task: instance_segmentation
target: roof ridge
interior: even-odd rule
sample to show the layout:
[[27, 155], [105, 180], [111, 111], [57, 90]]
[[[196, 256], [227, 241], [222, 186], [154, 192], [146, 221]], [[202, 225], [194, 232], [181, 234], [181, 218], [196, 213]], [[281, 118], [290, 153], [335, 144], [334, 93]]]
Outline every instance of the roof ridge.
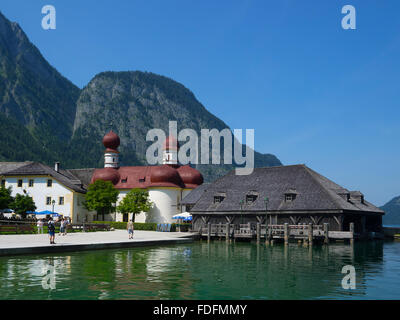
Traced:
[[[331, 195], [329, 190], [327, 190], [323, 184], [314, 176], [314, 170], [311, 169], [304, 165], [304, 168], [306, 171], [312, 178], [323, 190], [336, 206], [337, 208], [335, 209], [342, 209], [341, 205], [337, 202], [335, 198]], [[329, 180], [329, 179], [325, 177], [325, 178]]]
[[35, 162], [29, 161], [31, 162], [18, 162], [21, 163], [21, 166], [17, 167], [18, 168], [13, 168], [13, 169], [8, 171], [7, 173], [12, 173], [21, 169], [22, 168], [32, 165]]
[[[258, 167], [254, 168], [254, 170], [259, 169], [275, 169], [279, 168], [294, 167], [306, 167], [306, 165], [304, 164], [292, 164], [290, 165], [284, 165], [274, 166]], [[234, 168], [233, 170], [235, 170]]]

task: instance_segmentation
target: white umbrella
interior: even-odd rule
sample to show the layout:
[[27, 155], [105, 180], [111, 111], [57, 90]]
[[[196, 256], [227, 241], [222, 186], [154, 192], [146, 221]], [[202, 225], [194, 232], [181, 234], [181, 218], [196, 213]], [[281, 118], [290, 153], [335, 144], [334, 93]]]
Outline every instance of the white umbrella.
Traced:
[[[192, 216], [189, 212], [185, 212], [177, 214], [172, 217], [174, 219], [180, 219], [182, 220], [190, 218], [188, 217], [192, 217]], [[180, 226], [178, 223], [179, 230], [180, 232]]]
[[177, 214], [172, 217], [174, 219], [184, 219], [188, 218], [192, 216], [189, 212], [185, 212]]

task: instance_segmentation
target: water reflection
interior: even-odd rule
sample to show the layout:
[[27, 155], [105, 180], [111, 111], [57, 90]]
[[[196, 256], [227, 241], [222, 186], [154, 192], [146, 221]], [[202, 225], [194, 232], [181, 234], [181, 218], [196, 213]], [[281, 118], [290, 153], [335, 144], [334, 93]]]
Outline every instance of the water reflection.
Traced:
[[[387, 243], [379, 242], [357, 243], [352, 246], [347, 244], [331, 244], [327, 246], [304, 246], [296, 244], [267, 246], [262, 243], [228, 243], [224, 241], [208, 242], [204, 241], [190, 244], [152, 248], [141, 248], [84, 252], [68, 254], [0, 258], [0, 299], [7, 299], [332, 299], [339, 298], [352, 299], [357, 298], [394, 299], [399, 297], [400, 243]], [[356, 272], [356, 290], [345, 290], [340, 286], [344, 276], [341, 272], [344, 265], [354, 265]], [[53, 291], [42, 289], [43, 268], [47, 264], [53, 265], [56, 271], [56, 287]]]

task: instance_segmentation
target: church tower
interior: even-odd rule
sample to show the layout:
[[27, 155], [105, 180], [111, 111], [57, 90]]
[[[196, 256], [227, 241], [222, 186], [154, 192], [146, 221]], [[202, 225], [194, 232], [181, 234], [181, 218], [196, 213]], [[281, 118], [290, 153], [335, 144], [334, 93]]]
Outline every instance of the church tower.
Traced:
[[165, 141], [163, 145], [163, 164], [169, 165], [172, 166], [179, 166], [178, 163], [178, 154], [179, 144], [176, 138], [172, 136], [169, 136]]
[[103, 144], [106, 148], [105, 152], [104, 153], [104, 167], [107, 168], [119, 168], [119, 151], [117, 150], [120, 144], [120, 139], [118, 135], [111, 130], [111, 131], [104, 136], [103, 140]]

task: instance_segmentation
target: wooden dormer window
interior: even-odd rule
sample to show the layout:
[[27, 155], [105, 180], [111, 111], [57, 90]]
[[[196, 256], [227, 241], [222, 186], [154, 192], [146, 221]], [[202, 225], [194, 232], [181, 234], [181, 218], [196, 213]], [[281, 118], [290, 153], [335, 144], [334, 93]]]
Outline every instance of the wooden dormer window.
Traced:
[[224, 192], [217, 192], [216, 194], [215, 192], [214, 199], [214, 203], [221, 203], [226, 197], [226, 193]]
[[296, 196], [297, 195], [293, 193], [293, 194], [291, 193], [289, 194], [285, 194], [285, 202], [291, 202], [295, 200]]
[[145, 182], [145, 177], [143, 176], [139, 178], [139, 182], [141, 183]]
[[123, 178], [125, 179], [121, 179], [121, 183], [127, 183], [127, 178]]
[[254, 203], [257, 199], [258, 196], [254, 194], [250, 194], [246, 195], [246, 204], [250, 204]]
[[285, 202], [293, 202], [296, 198], [298, 194], [298, 191], [297, 193], [296, 188], [289, 188], [284, 194], [284, 198]]

